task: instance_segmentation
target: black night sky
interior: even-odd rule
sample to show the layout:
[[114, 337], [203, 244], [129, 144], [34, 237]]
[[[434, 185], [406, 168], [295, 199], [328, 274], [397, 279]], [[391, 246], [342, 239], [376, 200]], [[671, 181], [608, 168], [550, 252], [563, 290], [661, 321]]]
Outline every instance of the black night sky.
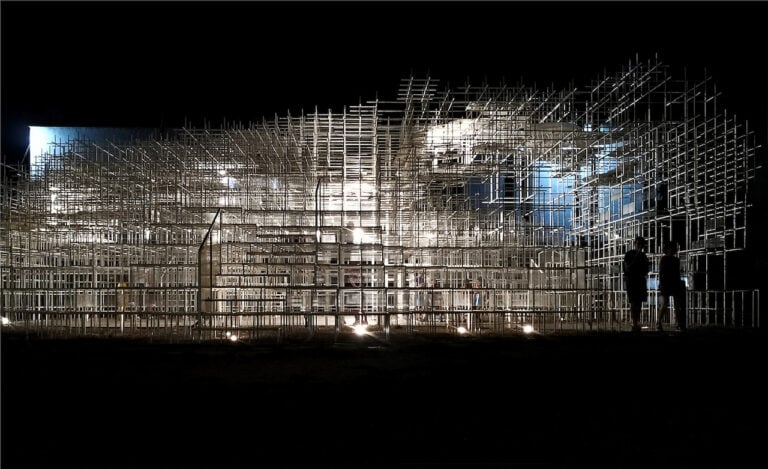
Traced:
[[722, 103], [761, 132], [759, 140], [765, 143], [768, 102], [768, 44], [761, 21], [763, 8], [757, 3], [581, 2], [425, 2], [331, 2], [124, 2], [2, 2], [2, 151], [8, 161], [17, 161], [25, 150], [27, 125], [181, 127], [187, 118], [192, 125], [202, 125], [204, 117], [215, 127], [224, 120], [249, 122], [314, 108], [340, 110], [344, 106], [376, 98], [395, 99], [400, 78], [427, 74], [455, 87], [467, 82], [523, 82], [530, 85], [585, 86], [603, 70], [614, 71], [638, 54], [642, 60], [656, 54], [680, 77], [685, 66], [690, 78], [702, 78], [705, 67], [723, 91]]

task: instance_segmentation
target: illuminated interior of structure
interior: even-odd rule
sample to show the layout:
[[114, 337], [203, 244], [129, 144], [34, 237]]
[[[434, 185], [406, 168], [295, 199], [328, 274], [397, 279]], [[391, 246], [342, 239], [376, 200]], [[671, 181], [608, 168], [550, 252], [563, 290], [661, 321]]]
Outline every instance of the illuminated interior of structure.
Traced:
[[165, 134], [141, 130], [30, 127], [29, 165], [19, 178], [4, 180], [0, 252], [2, 317], [53, 327], [122, 327], [200, 327], [213, 332], [252, 336], [272, 328], [336, 328], [365, 323], [373, 331], [402, 326], [407, 330], [481, 331], [626, 328], [627, 306], [622, 279], [622, 257], [636, 236], [646, 237], [652, 266], [643, 320], [650, 323], [658, 313], [656, 283], [661, 247], [666, 240], [679, 243], [690, 325], [717, 323], [756, 327], [759, 293], [729, 281], [728, 258], [746, 247], [750, 183], [757, 170], [755, 139], [747, 127], [720, 111], [712, 78], [694, 82], [671, 77], [667, 66], [655, 60], [633, 62], [582, 87], [562, 90], [500, 85], [465, 86], [448, 90], [432, 78], [404, 78], [396, 98], [346, 107], [342, 113], [314, 112], [216, 128], [184, 128]]

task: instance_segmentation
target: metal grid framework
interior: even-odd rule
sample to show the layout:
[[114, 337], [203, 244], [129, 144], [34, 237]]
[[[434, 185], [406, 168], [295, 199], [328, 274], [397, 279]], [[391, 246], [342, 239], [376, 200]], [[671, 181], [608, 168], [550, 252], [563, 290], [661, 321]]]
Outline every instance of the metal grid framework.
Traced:
[[749, 184], [758, 169], [752, 132], [718, 109], [716, 89], [710, 77], [696, 83], [672, 78], [663, 63], [633, 61], [614, 74], [606, 74], [582, 89], [536, 89], [521, 85], [471, 86], [446, 91], [433, 79], [403, 79], [396, 100], [349, 106], [342, 113], [318, 112], [217, 128], [183, 128], [167, 136], [117, 144], [78, 138], [53, 142], [20, 180], [3, 183], [0, 305], [3, 316], [36, 324], [86, 330], [97, 325], [152, 329], [194, 326], [215, 335], [236, 329], [244, 336], [274, 329], [335, 327], [336, 332], [354, 320], [388, 332], [391, 325], [438, 330], [502, 331], [528, 323], [539, 329], [577, 328], [610, 329], [626, 327], [627, 306], [621, 276], [622, 255], [637, 234], [648, 239], [652, 269], [643, 320], [653, 321], [657, 313], [655, 281], [663, 241], [678, 241], [687, 288], [688, 323], [757, 326], [758, 290], [741, 290], [728, 279], [728, 257], [746, 248]]

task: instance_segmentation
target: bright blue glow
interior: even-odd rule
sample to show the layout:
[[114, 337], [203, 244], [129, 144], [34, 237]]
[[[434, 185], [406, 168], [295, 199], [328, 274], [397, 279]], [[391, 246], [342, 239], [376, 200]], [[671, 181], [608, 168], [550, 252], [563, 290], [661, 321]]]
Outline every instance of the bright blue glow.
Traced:
[[42, 165], [42, 156], [48, 154], [54, 156], [61, 155], [61, 148], [55, 145], [75, 140], [91, 141], [95, 143], [101, 143], [112, 142], [116, 144], [127, 143], [136, 138], [145, 138], [157, 133], [156, 129], [138, 128], [81, 127], [57, 127], [29, 126], [30, 173], [33, 179], [40, 177], [45, 169]]
[[45, 153], [49, 152], [49, 148], [50, 144], [56, 141], [56, 135], [55, 128], [42, 127], [36, 126], [29, 126], [29, 140], [30, 162], [32, 168], [36, 167], [38, 163], [39, 157]]

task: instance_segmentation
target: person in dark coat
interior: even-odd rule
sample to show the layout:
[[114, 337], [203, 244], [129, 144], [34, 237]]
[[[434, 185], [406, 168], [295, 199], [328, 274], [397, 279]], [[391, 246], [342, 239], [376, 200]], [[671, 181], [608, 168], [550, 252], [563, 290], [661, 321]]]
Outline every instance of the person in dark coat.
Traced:
[[664, 254], [660, 260], [659, 271], [659, 288], [662, 303], [657, 324], [657, 330], [662, 331], [663, 329], [662, 323], [666, 319], [669, 309], [670, 298], [674, 298], [674, 303], [675, 315], [677, 326], [680, 330], [685, 330], [686, 326], [685, 315], [683, 307], [684, 302], [685, 286], [680, 277], [680, 259], [676, 256], [678, 249], [676, 243], [670, 242], [665, 244], [664, 249]]
[[630, 309], [633, 332], [640, 332], [640, 315], [643, 302], [647, 301], [647, 275], [650, 269], [650, 264], [644, 250], [647, 243], [643, 237], [637, 236], [634, 242], [634, 248], [625, 254], [623, 267], [625, 284]]

